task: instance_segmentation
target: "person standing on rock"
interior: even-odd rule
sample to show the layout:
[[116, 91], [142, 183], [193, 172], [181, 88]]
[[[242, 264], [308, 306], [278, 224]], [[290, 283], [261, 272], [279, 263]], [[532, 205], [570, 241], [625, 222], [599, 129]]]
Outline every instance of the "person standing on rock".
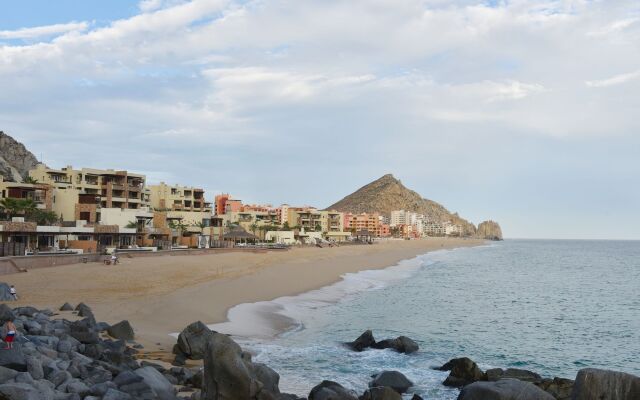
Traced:
[[13, 341], [15, 337], [16, 333], [16, 327], [13, 322], [14, 321], [8, 320], [5, 323], [5, 329], [7, 333], [6, 334], [5, 339], [4, 339], [7, 345], [4, 349], [12, 349], [13, 347]]
[[14, 286], [15, 285], [11, 285], [10, 288], [10, 293], [12, 297], [13, 295], [14, 300], [18, 301], [17, 291]]

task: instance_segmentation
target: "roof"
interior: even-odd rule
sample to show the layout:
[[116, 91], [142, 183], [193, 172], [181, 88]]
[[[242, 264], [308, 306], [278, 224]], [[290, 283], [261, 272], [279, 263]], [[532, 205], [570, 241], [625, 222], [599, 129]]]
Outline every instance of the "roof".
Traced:
[[225, 239], [258, 239], [258, 237], [244, 230], [245, 229], [234, 228], [229, 232], [223, 235], [224, 240]]

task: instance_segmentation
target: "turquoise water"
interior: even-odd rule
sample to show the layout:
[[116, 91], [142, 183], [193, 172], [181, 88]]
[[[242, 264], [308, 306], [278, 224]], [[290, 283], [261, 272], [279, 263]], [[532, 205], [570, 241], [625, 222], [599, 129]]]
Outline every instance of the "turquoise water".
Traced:
[[[278, 299], [277, 303], [281, 312], [299, 323], [296, 329], [273, 339], [242, 340], [242, 345], [256, 353], [255, 359], [268, 364], [280, 373], [282, 390], [303, 395], [323, 379], [335, 380], [361, 393], [366, 387], [371, 374], [388, 369], [400, 370], [416, 384], [414, 392], [430, 398], [454, 399], [459, 391], [440, 385], [447, 374], [430, 369], [454, 357], [469, 356], [484, 369], [492, 367], [515, 367], [533, 370], [544, 376], [574, 377], [578, 370], [587, 366], [619, 370], [640, 375], [640, 241], [554, 241], [510, 240], [485, 246], [430, 253], [388, 269], [347, 275], [342, 283], [295, 298]], [[416, 354], [408, 356], [388, 351], [373, 350], [357, 353], [345, 349], [340, 342], [353, 340], [366, 329], [372, 329], [377, 339], [406, 335], [418, 341], [422, 349]]]

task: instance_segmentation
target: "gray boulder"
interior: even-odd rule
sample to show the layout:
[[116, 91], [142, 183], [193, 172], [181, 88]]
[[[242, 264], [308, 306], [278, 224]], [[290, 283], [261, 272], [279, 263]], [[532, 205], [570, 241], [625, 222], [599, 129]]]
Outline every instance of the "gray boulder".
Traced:
[[150, 366], [146, 366], [135, 370], [135, 374], [143, 378], [143, 381], [148, 385], [159, 400], [172, 400], [176, 399], [174, 387], [158, 370]]
[[132, 397], [128, 394], [111, 388], [110, 387], [102, 398], [102, 400], [132, 400]]
[[0, 385], [0, 399], [7, 400], [47, 400], [41, 392], [30, 384], [22, 383], [8, 383]]
[[313, 388], [308, 396], [308, 400], [358, 400], [357, 395], [353, 392], [345, 388], [341, 385], [335, 382], [331, 381], [325, 380]]
[[27, 363], [27, 370], [34, 380], [39, 380], [44, 378], [44, 372], [42, 363], [40, 359], [35, 357], [28, 357], [26, 361]]
[[[271, 373], [258, 366], [259, 371], [256, 375], [255, 368], [248, 357], [245, 357], [239, 345], [226, 335], [212, 332], [206, 346], [204, 357], [204, 370], [201, 400], [264, 400], [276, 398], [278, 393], [273, 393], [258, 379], [257, 375], [269, 375], [271, 380]], [[267, 386], [273, 387], [272, 380]]]
[[640, 399], [640, 377], [622, 372], [588, 368], [579, 371], [576, 377], [575, 383], [573, 387], [572, 400], [636, 400]]
[[117, 339], [126, 340], [134, 340], [134, 330], [130, 324], [126, 319], [114, 325], [112, 325], [107, 329], [107, 333], [112, 337]]
[[389, 387], [372, 387], [365, 391], [363, 395], [360, 398], [360, 400], [402, 400], [402, 396], [397, 392]]
[[388, 387], [392, 389], [401, 394], [406, 392], [414, 384], [401, 373], [397, 371], [384, 371], [373, 376], [373, 380], [369, 384], [369, 388], [380, 387]]
[[539, 382], [534, 382], [535, 385], [549, 393], [557, 400], [570, 400], [574, 382], [573, 380], [555, 377], [552, 379], [544, 379]]
[[373, 334], [371, 330], [367, 330], [354, 341], [345, 344], [353, 350], [360, 352], [370, 347], [373, 347], [376, 343]]
[[18, 371], [23, 372], [27, 371], [27, 363], [24, 355], [22, 351], [19, 347], [15, 347], [12, 349], [4, 350], [0, 350], [0, 366], [12, 369]]
[[411, 339], [405, 336], [401, 336], [395, 339], [386, 339], [376, 343], [372, 348], [381, 349], [392, 349], [400, 353], [410, 354], [415, 352], [419, 350], [419, 347], [417, 343]]
[[531, 383], [522, 381], [515, 379], [503, 379], [493, 382], [475, 382], [463, 387], [457, 399], [460, 400], [550, 400], [555, 400], [553, 396], [541, 389]]
[[0, 301], [15, 301], [15, 298], [11, 295], [10, 290], [10, 285], [4, 282], [0, 282]]
[[12, 369], [0, 366], [0, 384], [3, 384], [15, 378], [18, 373], [18, 372]]
[[496, 381], [500, 379], [509, 378], [535, 383], [536, 382], [540, 382], [542, 379], [540, 375], [536, 373], [527, 370], [511, 368], [504, 370], [500, 368], [493, 369], [486, 370], [486, 377], [488, 381]]
[[253, 369], [255, 376], [263, 385], [263, 389], [271, 393], [276, 394], [280, 393], [279, 387], [279, 383], [280, 377], [278, 373], [266, 365], [259, 363], [253, 363]]
[[7, 321], [12, 321], [16, 319], [16, 316], [10, 307], [5, 304], [0, 304], [0, 323], [3, 324]]
[[203, 359], [204, 357], [206, 345], [214, 332], [209, 329], [205, 324], [200, 321], [197, 321], [187, 326], [179, 335], [176, 346], [174, 349], [174, 354], [182, 353], [188, 358], [195, 360]]
[[445, 371], [450, 371], [449, 375], [443, 383], [446, 386], [457, 387], [461, 387], [477, 381], [485, 380], [486, 378], [484, 373], [480, 369], [477, 364], [467, 357], [453, 359], [441, 366], [438, 370]]
[[72, 305], [67, 302], [66, 301], [59, 309], [59, 311], [73, 311], [74, 309]]

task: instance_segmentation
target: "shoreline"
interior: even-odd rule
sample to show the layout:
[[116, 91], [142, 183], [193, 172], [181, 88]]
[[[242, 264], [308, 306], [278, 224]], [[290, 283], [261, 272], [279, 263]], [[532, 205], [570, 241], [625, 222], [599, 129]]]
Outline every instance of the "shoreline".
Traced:
[[146, 352], [170, 352], [175, 340], [170, 334], [181, 331], [186, 325], [198, 320], [210, 325], [227, 322], [229, 311], [241, 304], [266, 302], [283, 297], [292, 297], [340, 282], [345, 274], [391, 267], [402, 261], [436, 250], [483, 245], [486, 241], [477, 239], [430, 238], [410, 241], [385, 241], [373, 245], [345, 246], [330, 248], [297, 248], [287, 252], [269, 252], [261, 254], [237, 253], [124, 259], [120, 265], [111, 267], [96, 263], [55, 267], [6, 276], [5, 280], [17, 286], [21, 298], [15, 305], [27, 304], [55, 310], [65, 302], [75, 303], [86, 302], [105, 322], [114, 323], [124, 319], [129, 320], [136, 330], [136, 341], [144, 346]]

